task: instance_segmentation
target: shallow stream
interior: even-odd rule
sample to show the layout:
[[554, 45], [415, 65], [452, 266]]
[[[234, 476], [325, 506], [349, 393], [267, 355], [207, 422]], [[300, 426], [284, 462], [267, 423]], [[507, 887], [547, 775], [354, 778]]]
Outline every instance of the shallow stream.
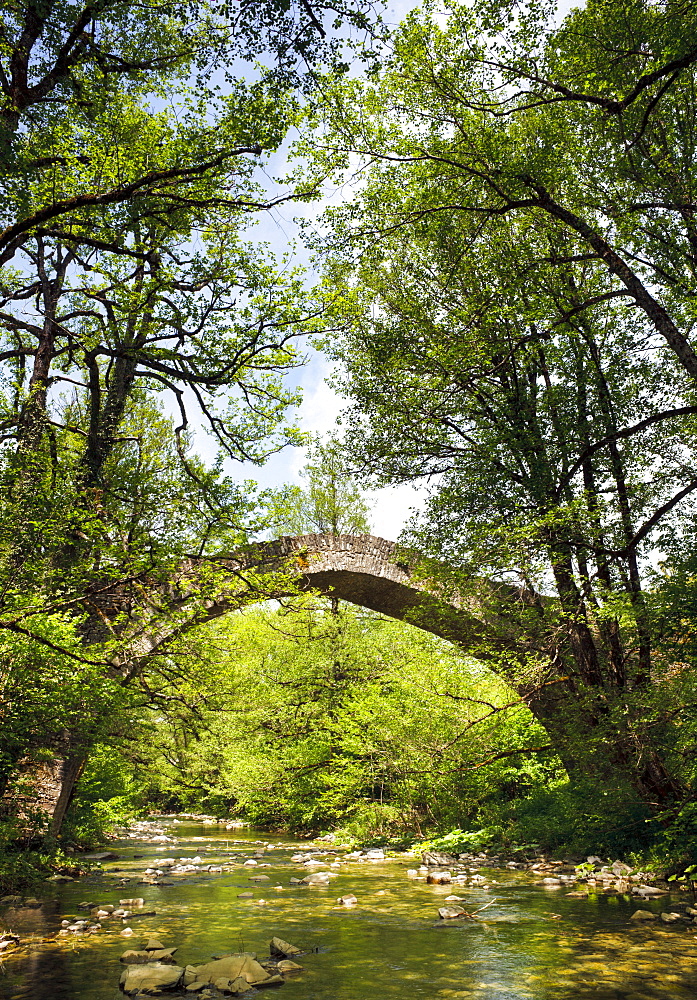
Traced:
[[[404, 857], [377, 862], [350, 862], [330, 868], [343, 854], [321, 858], [326, 864], [307, 869], [289, 859], [295, 852], [332, 848], [272, 838], [256, 868], [243, 867], [244, 857], [261, 850], [260, 833], [184, 823], [169, 825], [167, 832], [177, 841], [158, 844], [134, 840], [122, 841], [113, 848], [120, 860], [104, 863], [103, 873], [64, 884], [47, 883], [41, 909], [0, 908], [0, 928], [17, 932], [26, 945], [0, 962], [1, 1000], [119, 1000], [120, 955], [128, 948], [138, 948], [150, 934], [176, 949], [179, 965], [200, 964], [229, 951], [253, 951], [265, 957], [274, 934], [303, 948], [302, 972], [276, 989], [258, 995], [269, 1000], [390, 1000], [400, 998], [507, 1000], [693, 1000], [697, 997], [697, 926], [629, 922], [636, 908], [669, 911], [672, 903], [695, 903], [681, 894], [646, 903], [602, 892], [580, 899], [567, 897], [566, 890], [538, 886], [539, 875], [504, 869], [482, 869], [490, 888], [431, 885], [408, 878], [406, 869], [418, 867], [418, 859]], [[102, 930], [92, 934], [56, 936], [62, 919], [84, 916], [77, 904], [86, 901], [115, 904], [130, 897], [144, 897], [143, 909], [125, 922], [135, 931], [131, 938], [120, 936], [125, 924], [120, 919], [102, 920]], [[199, 857], [204, 864], [226, 864], [237, 855], [234, 871], [168, 876], [164, 885], [141, 885], [145, 869], [165, 857]], [[461, 905], [471, 912], [494, 900], [475, 920], [440, 920], [437, 912], [451, 893], [465, 898]], [[337, 873], [326, 888], [291, 885], [289, 881], [323, 869]], [[354, 894], [359, 903], [349, 908], [336, 904], [337, 897]], [[270, 876], [265, 884], [251, 881], [257, 875]]]

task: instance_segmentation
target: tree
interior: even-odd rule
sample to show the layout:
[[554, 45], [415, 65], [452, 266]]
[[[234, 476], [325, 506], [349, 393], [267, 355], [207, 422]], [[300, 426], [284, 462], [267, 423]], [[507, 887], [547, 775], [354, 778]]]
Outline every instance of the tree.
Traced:
[[301, 473], [308, 483], [307, 489], [291, 485], [271, 494], [271, 529], [273, 533], [299, 535], [311, 532], [326, 534], [370, 534], [370, 525], [367, 519], [369, 508], [347, 467], [345, 449], [338, 436], [330, 436], [324, 441], [319, 437], [315, 437], [309, 452], [309, 460]]
[[[341, 60], [341, 41], [327, 38], [325, 6], [241, 3], [231, 18], [227, 9], [195, 4], [186, 8], [52, 3], [4, 11], [0, 82], [3, 98], [3, 231], [0, 235], [0, 324], [3, 334], [2, 596], [0, 631], [22, 635], [56, 655], [94, 666], [124, 685], [142, 668], [144, 631], [151, 631], [147, 649], [186, 626], [174, 571], [185, 552], [202, 561], [211, 551], [237, 545], [257, 523], [250, 491], [222, 474], [223, 457], [259, 461], [297, 436], [283, 418], [295, 395], [283, 387], [282, 376], [297, 363], [293, 339], [313, 327], [313, 314], [298, 294], [298, 276], [288, 276], [242, 233], [248, 217], [275, 201], [254, 182], [257, 159], [278, 147], [295, 115], [315, 59]], [[69, 726], [44, 749], [59, 750], [72, 761], [61, 798], [64, 806], [92, 735], [86, 731], [75, 744]], [[208, 424], [220, 453], [212, 463], [202, 463], [190, 449], [198, 423]], [[208, 565], [184, 586], [197, 622], [214, 570]], [[72, 640], [48, 640], [36, 622], [54, 612], [71, 618]], [[368, 31], [368, 7], [331, 5], [333, 21]], [[272, 55], [272, 68], [239, 78], [233, 62], [255, 60], [264, 45]], [[159, 404], [167, 392], [176, 418], [170, 421]], [[29, 743], [43, 738], [28, 726]]]
[[672, 751], [688, 711], [671, 679], [684, 668], [666, 661], [646, 604], [651, 552], [666, 533], [681, 534], [693, 516], [695, 409], [691, 262], [693, 73], [697, 54], [680, 18], [694, 16], [693, 4], [590, 3], [554, 30], [550, 6], [483, 3], [450, 6], [444, 27], [426, 12], [413, 12], [400, 30], [381, 76], [366, 84], [354, 80], [338, 87], [326, 112], [332, 131], [317, 156], [320, 170], [338, 169], [362, 156], [361, 186], [351, 203], [328, 212], [328, 295], [346, 328], [333, 349], [347, 371], [343, 389], [354, 398], [352, 448], [380, 484], [432, 478], [432, 499], [412, 536], [421, 547], [462, 564], [464, 593], [482, 573], [521, 585], [520, 608], [492, 609], [492, 614], [517, 615], [527, 640], [501, 664], [521, 690], [535, 673], [544, 695], [535, 705], [570, 770], [629, 779], [657, 809], [680, 797], [692, 776]]

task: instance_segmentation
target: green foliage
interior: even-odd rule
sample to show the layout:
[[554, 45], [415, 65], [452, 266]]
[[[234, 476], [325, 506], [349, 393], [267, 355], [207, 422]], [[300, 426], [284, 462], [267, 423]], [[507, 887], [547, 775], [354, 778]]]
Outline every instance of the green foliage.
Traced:
[[[318, 324], [293, 267], [248, 238], [248, 219], [274, 202], [257, 165], [281, 145], [309, 91], [315, 59], [341, 73], [344, 42], [335, 29], [329, 37], [322, 21], [369, 30], [371, 5], [269, 2], [235, 5], [142, 6], [108, 1], [92, 8], [64, 1], [0, 11], [0, 188], [2, 195], [0, 246], [0, 426], [0, 653], [4, 658], [0, 712], [0, 791], [8, 791], [7, 808], [35, 758], [65, 755], [76, 764], [92, 744], [129, 723], [126, 685], [138, 675], [147, 691], [146, 655], [196, 621], [225, 576], [206, 557], [236, 548], [262, 526], [252, 487], [235, 482], [223, 467], [226, 459], [257, 463], [300, 436], [286, 414], [300, 397], [283, 379], [299, 362], [294, 341]], [[205, 462], [192, 451], [193, 436], [205, 427], [213, 437], [212, 457]], [[185, 553], [199, 563], [175, 598]], [[258, 61], [263, 52], [273, 55], [266, 69]]]
[[[47, 614], [37, 607], [29, 619], [26, 608], [19, 607], [17, 616], [22, 623], [16, 632], [8, 628], [0, 633], [0, 689], [2, 693], [2, 751], [0, 757], [0, 777], [3, 787], [13, 774], [15, 765], [28, 752], [40, 746], [47, 755], [61, 748], [66, 732], [73, 733], [77, 742], [87, 746], [106, 732], [118, 713], [125, 724], [128, 720], [131, 697], [105, 669], [105, 661], [85, 655], [76, 621], [66, 614]], [[109, 705], [110, 712], [94, 713], [94, 705]]]
[[534, 844], [547, 851], [620, 857], [633, 853], [645, 855], [656, 841], [660, 828], [659, 823], [651, 818], [651, 810], [628, 785], [617, 784], [613, 789], [591, 781], [584, 784], [566, 780], [534, 789], [526, 796], [512, 803], [493, 807], [489, 814], [503, 829], [503, 843], [522, 842]]
[[3, 895], [36, 891], [49, 875], [59, 870], [74, 870], [74, 859], [59, 848], [36, 850], [18, 850], [15, 844], [7, 843], [15, 838], [17, 831], [10, 826], [0, 826], [0, 891]]
[[98, 846], [114, 825], [125, 825], [132, 819], [147, 814], [147, 806], [144, 785], [135, 779], [131, 765], [115, 747], [104, 744], [98, 744], [90, 750], [86, 765], [76, 787], [75, 796], [68, 811], [61, 836], [64, 843], [78, 844], [82, 848]]
[[180, 666], [190, 664], [188, 688], [179, 693], [196, 706], [194, 714], [164, 698], [152, 723], [152, 755], [143, 777], [150, 780], [155, 801], [232, 811], [257, 824], [307, 831], [339, 826], [357, 840], [403, 836], [410, 831], [445, 830], [466, 817], [476, 817], [489, 798], [514, 797], [554, 775], [560, 766], [551, 753], [539, 760], [527, 749], [544, 741], [544, 735], [509, 689], [480, 664], [459, 655], [451, 646], [412, 627], [345, 606], [334, 609], [308, 599], [292, 602], [281, 610], [265, 609], [244, 612], [196, 636], [190, 634], [174, 653]]
[[[655, 811], [685, 796], [691, 783], [694, 748], [680, 756], [672, 748], [694, 739], [687, 694], [694, 684], [692, 593], [689, 557], [695, 511], [695, 283], [692, 263], [695, 89], [697, 54], [685, 34], [695, 17], [678, 2], [589, 2], [555, 25], [555, 4], [497, 0], [463, 3], [453, 0], [437, 11], [431, 4], [412, 11], [396, 32], [388, 58], [371, 78], [329, 81], [330, 99], [312, 116], [302, 151], [317, 172], [341, 183], [360, 176], [347, 201], [329, 206], [314, 246], [324, 263], [326, 302], [339, 328], [324, 345], [338, 362], [337, 384], [351, 402], [348, 445], [377, 485], [428, 481], [430, 494], [404, 541], [463, 570], [461, 591], [483, 624], [475, 655], [497, 657], [509, 651], [507, 677], [544, 724], [575, 781], [594, 774], [603, 786], [631, 783]], [[656, 576], [651, 565], [657, 548], [666, 552], [675, 587]]]
[[663, 850], [674, 866], [681, 866], [681, 875], [695, 879], [694, 873], [697, 869], [697, 806], [696, 802], [689, 802], [682, 807], [679, 812], [675, 815], [661, 817], [669, 823], [659, 843], [659, 847]]
[[307, 480], [307, 488], [289, 485], [270, 493], [270, 529], [274, 535], [288, 534], [299, 535], [313, 532], [333, 534], [370, 534], [369, 507], [349, 471], [345, 448], [338, 436], [330, 436], [324, 441], [319, 437], [315, 439], [310, 449], [308, 461], [301, 474]]
[[457, 854], [474, 852], [493, 847], [500, 843], [502, 831], [501, 827], [494, 826], [468, 832], [458, 829], [452, 830], [445, 835], [418, 842], [418, 850], [423, 851], [434, 850]]

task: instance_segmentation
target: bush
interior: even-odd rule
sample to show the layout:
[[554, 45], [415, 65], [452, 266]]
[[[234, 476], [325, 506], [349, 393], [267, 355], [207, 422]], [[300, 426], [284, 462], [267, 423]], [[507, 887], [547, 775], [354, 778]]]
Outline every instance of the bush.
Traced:
[[418, 844], [419, 849], [423, 851], [435, 850], [454, 854], [474, 852], [500, 845], [502, 841], [503, 831], [500, 826], [490, 826], [473, 831], [465, 832], [459, 829], [454, 830], [442, 836], [429, 839]]
[[668, 862], [677, 875], [697, 862], [697, 802], [691, 802], [684, 805], [675, 817], [670, 817], [666, 814], [662, 814], [658, 819], [670, 820], [670, 824], [663, 832], [659, 842], [659, 849], [662, 849]]
[[492, 813], [504, 830], [503, 840], [506, 845], [513, 843], [534, 843], [546, 851], [611, 856], [616, 857], [645, 852], [654, 841], [660, 826], [651, 817], [649, 808], [631, 789], [619, 786], [611, 791], [594, 785], [572, 786], [567, 781], [550, 788], [537, 788], [526, 798], [504, 804]]

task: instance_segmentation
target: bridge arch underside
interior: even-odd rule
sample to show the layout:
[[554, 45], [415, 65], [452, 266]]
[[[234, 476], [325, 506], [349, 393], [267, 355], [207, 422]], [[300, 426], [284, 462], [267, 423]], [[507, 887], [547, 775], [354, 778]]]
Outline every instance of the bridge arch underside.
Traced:
[[[439, 567], [433, 562], [426, 562], [418, 553], [405, 550], [394, 542], [374, 536], [309, 534], [258, 543], [230, 562], [230, 568], [259, 570], [263, 573], [278, 570], [295, 577], [301, 588], [316, 590], [327, 596], [337, 598], [411, 624], [471, 651], [481, 649], [484, 639], [493, 640], [491, 586], [473, 588], [480, 591], [476, 598], [449, 593], [442, 584]], [[287, 592], [267, 595], [285, 597]], [[497, 594], [498, 612], [502, 594]]]
[[393, 580], [347, 569], [325, 569], [315, 572], [309, 571], [302, 575], [307, 589], [317, 590], [326, 596], [337, 598], [410, 624], [468, 649], [479, 644], [486, 637], [483, 624], [461, 610], [447, 604], [409, 585]]

